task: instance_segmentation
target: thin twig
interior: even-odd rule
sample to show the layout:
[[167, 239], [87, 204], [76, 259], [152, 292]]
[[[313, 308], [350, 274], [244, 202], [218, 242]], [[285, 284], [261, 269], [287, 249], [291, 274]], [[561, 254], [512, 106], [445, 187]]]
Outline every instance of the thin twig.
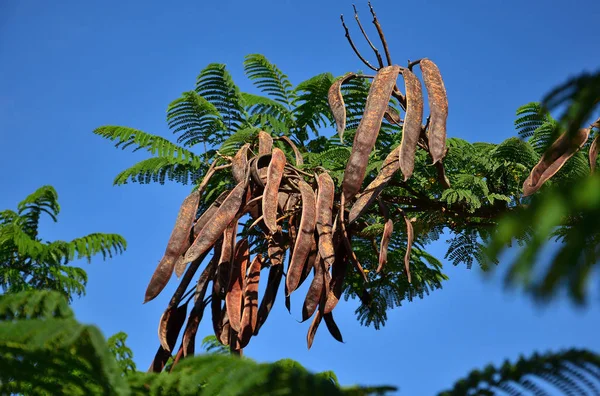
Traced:
[[355, 5], [353, 3], [354, 15], [355, 19], [364, 37], [375, 54], [376, 55], [379, 66], [379, 68], [383, 68], [384, 66], [382, 58], [379, 52], [375, 46], [373, 45], [363, 27], [360, 21], [357, 10]]
[[408, 61], [408, 69], [412, 71], [413, 67], [418, 64], [420, 64], [420, 63], [422, 59], [419, 59], [415, 61], [410, 61], [410, 58]]
[[371, 69], [375, 71], [379, 70], [376, 68], [367, 61], [360, 53], [354, 44], [350, 36], [349, 31], [345, 23], [343, 15], [341, 15], [341, 18], [342, 24], [345, 30], [345, 36], [355, 53], [364, 64]]
[[373, 8], [371, 4], [371, 2], [368, 3], [372, 15], [373, 17], [373, 21], [372, 21], [376, 27], [377, 30], [381, 41], [383, 45], [386, 58], [388, 65], [388, 66], [392, 65], [392, 62], [388, 46], [380, 24]]

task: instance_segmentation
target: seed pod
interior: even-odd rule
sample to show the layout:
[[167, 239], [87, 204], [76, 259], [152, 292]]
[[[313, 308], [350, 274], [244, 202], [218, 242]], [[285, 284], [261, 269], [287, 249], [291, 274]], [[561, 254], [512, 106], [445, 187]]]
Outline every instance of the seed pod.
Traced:
[[195, 303], [189, 316], [182, 340], [182, 352], [184, 357], [194, 354], [195, 346], [195, 339], [198, 328], [203, 316], [204, 310], [206, 307], [204, 300], [208, 287], [209, 280], [213, 277], [217, 261], [213, 259], [206, 268], [199, 278], [196, 289]]
[[181, 306], [169, 308], [163, 312], [159, 322], [158, 334], [160, 343], [163, 349], [168, 352], [171, 352], [174, 347], [177, 338], [186, 318], [187, 308], [187, 303]]
[[[343, 289], [343, 284], [347, 270], [349, 260], [346, 246], [338, 241], [336, 249], [336, 258], [332, 267], [331, 280], [329, 284], [329, 289], [326, 297], [326, 301], [324, 305], [323, 314], [328, 314], [334, 309], [342, 295]], [[341, 236], [337, 238], [341, 240]]]
[[153, 299], [164, 289], [170, 278], [178, 257], [182, 254], [188, 240], [193, 221], [197, 210], [200, 198], [200, 192], [197, 190], [186, 197], [180, 208], [176, 221], [175, 226], [172, 232], [164, 255], [157, 267], [150, 281], [145, 294], [145, 303]]
[[530, 174], [523, 184], [523, 196], [528, 196], [534, 193], [549, 179], [560, 170], [567, 160], [577, 152], [586, 142], [589, 135], [590, 129], [585, 128], [579, 130], [575, 136], [571, 137], [566, 133], [563, 133], [550, 147], [544, 154], [536, 166], [532, 170]]
[[430, 111], [430, 120], [428, 128], [428, 134], [429, 150], [433, 160], [433, 164], [443, 159], [446, 153], [446, 126], [448, 114], [448, 101], [445, 86], [439, 69], [435, 63], [425, 57], [420, 62], [420, 66], [424, 82], [427, 92]]
[[600, 133], [598, 133], [594, 139], [590, 147], [589, 152], [589, 160], [591, 173], [593, 174], [595, 170], [597, 160], [600, 147], [599, 146]]
[[404, 176], [405, 181], [411, 177], [414, 169], [414, 162], [417, 145], [421, 132], [423, 113], [423, 100], [421, 83], [414, 73], [407, 69], [403, 69], [402, 73], [405, 82], [407, 109], [403, 126], [403, 133], [401, 142], [400, 163], [400, 167]]
[[248, 151], [250, 147], [249, 142], [240, 148], [234, 157], [232, 161], [232, 174], [237, 184], [245, 180], [248, 166]]
[[246, 278], [244, 292], [244, 302], [241, 322], [240, 343], [242, 349], [246, 346], [255, 330], [257, 325], [258, 297], [258, 290], [260, 277], [260, 273], [262, 265], [262, 257], [259, 253], [253, 260]]
[[212, 322], [214, 333], [217, 339], [221, 340], [221, 335], [223, 331], [223, 327], [224, 323], [223, 318], [223, 312], [226, 313], [226, 309], [223, 309], [222, 298], [221, 299], [220, 286], [214, 281], [212, 290], [211, 309]]
[[286, 162], [286, 158], [284, 152], [277, 148], [273, 148], [271, 161], [268, 168], [267, 181], [263, 195], [262, 204], [263, 220], [272, 235], [277, 232], [278, 228], [276, 220], [277, 219], [278, 199], [278, 193]]
[[286, 285], [288, 289], [287, 295], [292, 292], [298, 287], [304, 264], [306, 262], [312, 246], [314, 235], [316, 219], [316, 201], [314, 192], [309, 184], [300, 179], [298, 186], [300, 190], [302, 198], [302, 216], [300, 222], [300, 226], [299, 233], [296, 239], [286, 279]]
[[225, 299], [230, 325], [234, 331], [239, 332], [241, 328], [241, 318], [243, 291], [243, 284], [249, 260], [249, 254], [248, 241], [244, 238], [239, 241], [236, 247], [234, 259], [232, 264], [230, 280]]
[[280, 137], [280, 139], [286, 142], [292, 149], [294, 153], [296, 166], [302, 165], [304, 164], [302, 155], [301, 153], [293, 141], [287, 136], [284, 135]]
[[224, 201], [231, 192], [231, 190], [224, 190], [216, 199], [206, 210], [194, 224], [192, 238], [191, 243], [196, 238], [198, 234], [207, 223], [212, 220], [215, 214]]
[[364, 190], [353, 205], [350, 211], [349, 218], [349, 223], [353, 223], [358, 218], [372, 205], [400, 167], [399, 159], [400, 151], [400, 146], [388, 154], [384, 161], [382, 168], [376, 177]]
[[188, 262], [192, 261], [209, 249], [222, 234], [226, 227], [233, 221], [242, 205], [246, 189], [247, 179], [238, 184], [227, 197], [216, 212], [212, 220], [206, 224], [198, 234], [192, 245], [185, 254], [185, 260]]
[[410, 256], [411, 252], [412, 244], [414, 240], [414, 232], [413, 228], [412, 223], [408, 218], [409, 217], [404, 216], [407, 229], [407, 250], [406, 248], [404, 263], [405, 261], [405, 269], [408, 279], [408, 283], [412, 283], [411, 279], [410, 266]]
[[231, 268], [234, 255], [238, 225], [238, 221], [234, 220], [225, 230], [223, 236], [223, 240], [219, 254], [218, 266], [217, 266], [215, 282], [219, 287], [218, 292], [224, 295], [229, 284], [231, 272]]
[[386, 112], [384, 113], [384, 117], [389, 123], [397, 125], [400, 125], [403, 121], [400, 116], [400, 113], [393, 107], [388, 105]]
[[268, 241], [268, 253], [271, 264], [268, 277], [267, 284], [257, 315], [257, 322], [254, 331], [254, 335], [257, 335], [260, 328], [265, 322], [272, 307], [275, 301], [281, 281], [283, 273], [283, 256], [285, 252], [283, 246], [282, 240], [280, 235], [276, 235]]
[[372, 83], [366, 103], [363, 117], [360, 122], [355, 135], [351, 154], [344, 173], [344, 178], [342, 187], [346, 203], [350, 201], [360, 189], [365, 176], [369, 156], [373, 149], [380, 129], [384, 114], [387, 108], [400, 68], [399, 66], [388, 66], [380, 69]]
[[270, 134], [264, 131], [260, 131], [258, 135], [259, 145], [259, 155], [271, 154], [272, 149], [273, 145], [273, 139]]
[[315, 268], [315, 273], [312, 281], [306, 296], [303, 306], [302, 315], [302, 321], [304, 322], [313, 315], [318, 305], [322, 298], [324, 290], [324, 284], [325, 278], [324, 274], [325, 270], [325, 264], [321, 259]]
[[226, 309], [223, 309], [221, 315], [221, 324], [220, 329], [221, 329], [218, 335], [216, 334], [217, 337], [221, 343], [222, 344], [228, 346], [230, 342], [230, 335], [232, 331]]
[[356, 73], [349, 72], [339, 79], [336, 80], [329, 89], [328, 94], [328, 102], [337, 127], [337, 131], [341, 141], [343, 141], [343, 136], [346, 126], [346, 110], [341, 88], [342, 84], [356, 77]]
[[318, 186], [317, 203], [317, 214], [316, 227], [319, 238], [319, 254], [327, 264], [328, 269], [332, 265], [335, 258], [335, 253], [333, 243], [332, 214], [334, 198], [335, 188], [334, 182], [328, 173], [321, 173], [317, 179]]
[[264, 154], [257, 157], [252, 157], [249, 163], [250, 174], [253, 181], [260, 187], [264, 187], [267, 181], [267, 177], [268, 167], [271, 161], [271, 153], [267, 154]]
[[323, 316], [321, 310], [317, 310], [316, 314], [309, 328], [307, 336], [307, 343], [308, 349], [310, 349], [313, 343], [316, 332], [321, 321]]
[[376, 272], [379, 273], [387, 262], [387, 255], [389, 242], [393, 232], [393, 223], [392, 219], [388, 219], [385, 224], [383, 233], [380, 245], [379, 259], [379, 263]]
[[344, 343], [343, 338], [341, 333], [338, 327], [333, 318], [332, 312], [327, 314], [323, 315], [323, 318], [327, 327], [327, 328], [332, 336], [339, 342]]

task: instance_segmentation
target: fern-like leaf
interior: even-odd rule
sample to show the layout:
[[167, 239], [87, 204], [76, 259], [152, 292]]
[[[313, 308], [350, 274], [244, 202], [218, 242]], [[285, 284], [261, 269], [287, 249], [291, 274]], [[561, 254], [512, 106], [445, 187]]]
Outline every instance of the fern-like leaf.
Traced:
[[175, 133], [183, 132], [177, 141], [187, 147], [191, 147], [199, 143], [203, 143], [206, 151], [206, 145], [211, 145], [218, 144], [222, 139], [225, 133], [226, 129], [220, 114], [216, 107], [210, 102], [194, 91], [182, 93], [182, 97], [177, 99], [170, 104], [167, 110], [167, 120], [169, 127]]
[[113, 181], [114, 185], [123, 185], [130, 182], [143, 184], [156, 183], [164, 184], [166, 180], [173, 181], [183, 184], [193, 183], [195, 184], [198, 179], [203, 177], [203, 172], [206, 167], [200, 162], [198, 157], [194, 157], [192, 160], [186, 159], [180, 159], [173, 157], [153, 157], [139, 162], [131, 167], [119, 173]]
[[278, 102], [290, 108], [295, 99], [295, 94], [292, 89], [292, 85], [286, 75], [275, 65], [269, 62], [266, 57], [260, 54], [250, 54], [245, 57], [244, 64], [244, 70], [249, 79], [260, 89], [274, 98]]

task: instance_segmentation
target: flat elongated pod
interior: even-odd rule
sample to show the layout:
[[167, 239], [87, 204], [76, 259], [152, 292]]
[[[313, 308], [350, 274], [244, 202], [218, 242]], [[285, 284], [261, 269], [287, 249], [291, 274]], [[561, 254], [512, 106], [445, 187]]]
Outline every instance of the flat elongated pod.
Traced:
[[260, 131], [258, 135], [259, 149], [259, 155], [261, 155], [270, 154], [272, 150], [273, 144], [273, 139], [270, 134], [264, 131]]
[[240, 343], [241, 348], [244, 348], [248, 343], [256, 328], [257, 324], [258, 298], [258, 290], [260, 278], [260, 273], [262, 265], [262, 257], [259, 253], [253, 260], [246, 278], [244, 292], [243, 308], [241, 322]]
[[389, 242], [391, 238], [393, 231], [393, 223], [392, 219], [388, 219], [385, 224], [383, 233], [380, 245], [379, 260], [378, 267], [376, 271], [378, 274], [382, 270], [383, 266], [387, 263], [387, 255]]
[[241, 320], [243, 293], [243, 286], [247, 268], [249, 261], [249, 252], [248, 241], [244, 238], [239, 241], [236, 247], [234, 258], [231, 268], [230, 280], [225, 299], [227, 311], [231, 328], [235, 331], [239, 333], [241, 326]]
[[430, 119], [428, 129], [428, 135], [429, 149], [434, 164], [444, 158], [446, 151], [446, 126], [448, 114], [448, 101], [445, 86], [439, 69], [435, 63], [425, 57], [420, 62], [421, 69], [425, 87], [427, 91], [430, 113]]
[[236, 240], [236, 235], [238, 227], [238, 221], [234, 220], [225, 230], [223, 236], [223, 241], [220, 252], [215, 282], [219, 285], [221, 293], [224, 293], [229, 284], [231, 268], [231, 264], [233, 260]]
[[591, 173], [594, 173], [600, 147], [599, 145], [600, 143], [599, 141], [600, 137], [600, 133], [599, 131], [594, 139], [591, 145], [590, 144], [589, 155], [589, 160]]
[[315, 273], [304, 302], [302, 312], [302, 321], [304, 322], [313, 315], [321, 300], [324, 293], [325, 275], [324, 277], [325, 268], [325, 264], [321, 259], [315, 268]]
[[294, 153], [295, 158], [295, 162], [297, 166], [299, 165], [303, 165], [304, 164], [302, 155], [295, 143], [287, 136], [284, 135], [280, 137], [280, 139], [286, 142], [292, 149]]
[[159, 322], [158, 334], [160, 343], [163, 349], [168, 352], [172, 351], [181, 329], [185, 321], [187, 312], [187, 303], [178, 307], [171, 307], [164, 311]]
[[346, 82], [357, 76], [355, 73], [349, 72], [334, 82], [329, 89], [328, 94], [328, 103], [334, 118], [336, 125], [337, 131], [341, 141], [343, 141], [343, 136], [346, 126], [346, 110], [343, 96], [341, 90], [341, 86]]
[[262, 204], [263, 220], [272, 235], [278, 231], [277, 223], [278, 203], [278, 192], [283, 175], [286, 162], [286, 158], [284, 152], [278, 148], [273, 148], [272, 155], [267, 174], [267, 182], [263, 194]]
[[369, 209], [398, 170], [400, 166], [399, 160], [400, 152], [400, 146], [391, 151], [385, 159], [380, 171], [373, 181], [369, 184], [359, 196], [351, 208], [349, 216], [349, 223], [352, 223]]
[[222, 234], [225, 229], [233, 220], [241, 207], [246, 191], [247, 179], [237, 185], [230, 193], [216, 212], [212, 220], [207, 223], [198, 234], [192, 245], [185, 254], [185, 260], [188, 262], [192, 261], [210, 248]]
[[204, 298], [208, 289], [209, 280], [213, 277], [216, 264], [215, 260], [211, 260], [211, 261], [205, 270], [201, 275], [198, 281], [194, 298], [195, 302], [188, 318], [187, 324], [182, 339], [182, 348], [183, 358], [194, 354], [195, 348], [195, 339], [198, 328], [201, 321], [207, 304], [205, 303]]
[[403, 121], [400, 116], [400, 113], [393, 107], [388, 105], [387, 109], [384, 114], [384, 119], [390, 123], [396, 125], [400, 125]]
[[374, 79], [370, 88], [363, 116], [360, 122], [355, 135], [351, 154], [344, 173], [344, 177], [342, 187], [346, 202], [350, 202], [359, 190], [364, 179], [368, 162], [369, 156], [373, 149], [377, 139], [381, 124], [400, 70], [400, 66], [388, 66], [380, 69]]
[[316, 222], [316, 200], [314, 192], [310, 185], [309, 185], [301, 179], [298, 184], [301, 193], [302, 203], [302, 211], [299, 230], [295, 243], [290, 264], [286, 278], [286, 285], [288, 289], [288, 295], [298, 287], [304, 266], [310, 252], [314, 238], [314, 234]]
[[421, 83], [415, 74], [407, 69], [403, 69], [402, 73], [405, 83], [407, 108], [403, 126], [403, 131], [401, 143], [401, 150], [399, 158], [401, 168], [405, 181], [411, 177], [414, 169], [414, 162], [417, 145], [421, 133], [423, 114], [423, 99]]
[[317, 310], [317, 311], [309, 328], [307, 336], [307, 343], [308, 349], [310, 349], [313, 343], [318, 327], [321, 322], [323, 317], [323, 312], [322, 314], [321, 310]]
[[240, 148], [234, 157], [232, 161], [232, 174], [237, 184], [245, 180], [248, 167], [248, 151], [250, 147], [249, 142]]
[[223, 313], [227, 311], [223, 307], [223, 300], [221, 296], [220, 289], [219, 285], [215, 281], [212, 288], [211, 303], [211, 316], [214, 333], [216, 338], [220, 340], [223, 329], [224, 322], [223, 319]]
[[253, 181], [260, 187], [264, 187], [266, 183], [267, 179], [267, 175], [268, 167], [270, 163], [271, 159], [271, 153], [265, 154], [256, 157], [251, 158], [249, 164], [250, 174]]
[[324, 305], [323, 313], [326, 314], [332, 311], [340, 300], [343, 290], [343, 283], [346, 275], [349, 262], [348, 254], [346, 250], [346, 246], [342, 243], [340, 243], [336, 249], [336, 259], [332, 267], [331, 278], [325, 304]]
[[333, 242], [333, 230], [332, 228], [333, 218], [332, 214], [335, 190], [335, 186], [331, 176], [327, 173], [322, 173], [317, 178], [318, 187], [317, 202], [317, 214], [316, 227], [318, 235], [319, 253], [321, 257], [327, 263], [328, 268], [332, 265], [335, 258], [335, 254]]
[[410, 257], [412, 245], [414, 241], [414, 230], [411, 221], [405, 215], [404, 217], [407, 229], [407, 246], [404, 260], [405, 266], [405, 270], [408, 278], [408, 282], [412, 284], [410, 269]]
[[224, 201], [231, 192], [231, 190], [224, 190], [216, 199], [205, 211], [194, 224], [192, 238], [191, 243], [196, 238], [198, 234], [207, 223], [212, 220], [215, 214]]
[[173, 272], [174, 267], [186, 244], [189, 239], [189, 235], [199, 202], [201, 193], [197, 190], [186, 197], [180, 208], [176, 221], [175, 226], [172, 232], [164, 255], [153, 274], [146, 291], [144, 303], [155, 298], [164, 288], [168, 282]]
[[257, 314], [257, 322], [254, 331], [254, 335], [258, 334], [260, 328], [265, 322], [275, 301], [281, 283], [283, 272], [283, 264], [282, 264], [284, 253], [283, 243], [280, 234], [270, 239], [268, 243], [268, 253], [271, 264], [267, 281], [267, 285]]
[[523, 196], [528, 196], [534, 193], [549, 179], [560, 170], [567, 160], [577, 152], [586, 142], [589, 135], [590, 129], [584, 128], [579, 130], [575, 136], [571, 137], [565, 132], [549, 147], [523, 184]]
[[344, 343], [343, 338], [341, 333], [337, 325], [334, 320], [332, 313], [331, 312], [323, 315], [323, 318], [327, 327], [330, 333], [334, 338], [336, 340], [339, 342]]
[[230, 335], [232, 331], [231, 326], [230, 328], [229, 318], [228, 318], [226, 309], [223, 309], [223, 310], [221, 314], [221, 322], [220, 331], [218, 335], [216, 335], [220, 342], [224, 345], [228, 346], [230, 341]]

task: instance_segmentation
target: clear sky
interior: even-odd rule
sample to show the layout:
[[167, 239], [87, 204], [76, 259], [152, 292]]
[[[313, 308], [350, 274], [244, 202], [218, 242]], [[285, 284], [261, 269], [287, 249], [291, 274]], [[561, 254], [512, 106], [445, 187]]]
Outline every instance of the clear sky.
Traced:
[[[70, 239], [92, 232], [120, 232], [130, 245], [125, 254], [107, 262], [81, 263], [89, 274], [87, 296], [73, 303], [78, 319], [98, 325], [107, 337], [120, 330], [127, 332], [139, 369], [146, 370], [158, 345], [156, 324], [176, 284], [175, 279], [155, 301], [142, 305], [146, 285], [164, 251], [179, 205], [191, 187], [173, 184], [111, 186], [115, 174], [148, 155], [118, 150], [91, 131], [98, 126], [109, 124], [128, 126], [172, 138], [165, 121], [166, 106], [183, 92], [193, 89], [197, 73], [210, 62], [225, 63], [242, 90], [253, 91], [241, 69], [244, 55], [261, 52], [286, 72], [294, 85], [320, 72], [343, 73], [363, 68], [346, 43], [338, 18], [341, 12], [353, 23], [351, 1], [261, 1], [75, 1], [0, 0], [0, 208], [13, 208], [25, 196], [46, 183], [56, 187], [63, 210], [56, 225], [46, 218], [40, 229], [45, 240]], [[531, 353], [575, 346], [598, 350], [599, 302], [576, 310], [564, 299], [540, 309], [518, 292], [506, 292], [497, 276], [485, 282], [479, 269], [447, 264], [445, 270], [450, 278], [442, 290], [389, 312], [388, 326], [379, 331], [359, 325], [354, 316], [355, 301], [342, 302], [334, 311], [346, 343], [338, 344], [322, 327], [310, 352], [306, 348], [307, 323], [299, 324], [301, 297], [292, 298], [293, 317], [288, 314], [280, 299], [261, 333], [244, 352], [260, 362], [290, 357], [314, 371], [334, 370], [343, 384], [393, 384], [405, 395], [429, 395], [447, 388], [474, 368]], [[598, 69], [600, 1], [392, 1], [373, 1], [390, 44], [393, 60], [404, 65], [407, 59], [430, 57], [441, 67], [450, 99], [449, 135], [473, 141], [497, 142], [514, 135], [514, 111], [522, 104], [540, 99], [544, 93], [578, 71]], [[443, 241], [432, 245], [430, 251], [442, 259], [447, 245]], [[363, 20], [371, 30], [366, 2], [357, 2]], [[208, 319], [198, 334], [202, 336], [211, 333]]]

